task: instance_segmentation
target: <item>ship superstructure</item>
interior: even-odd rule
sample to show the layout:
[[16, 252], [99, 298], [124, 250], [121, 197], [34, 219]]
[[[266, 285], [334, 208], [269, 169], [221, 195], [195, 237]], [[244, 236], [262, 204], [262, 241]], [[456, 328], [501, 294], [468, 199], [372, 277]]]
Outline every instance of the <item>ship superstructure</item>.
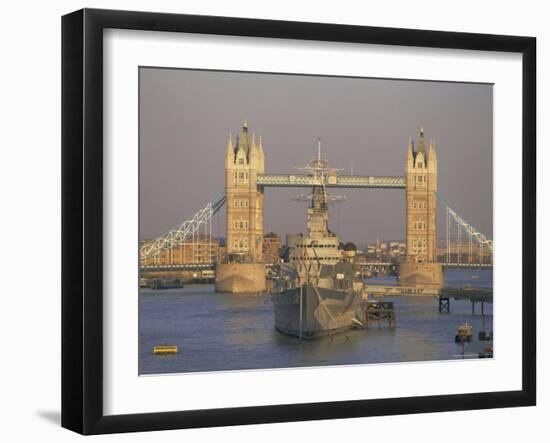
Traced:
[[319, 141], [317, 158], [301, 169], [313, 176], [315, 184], [310, 194], [302, 196], [297, 200], [308, 201], [307, 218], [307, 235], [290, 236], [288, 262], [281, 265], [279, 274], [275, 280], [273, 298], [275, 317], [275, 326], [280, 332], [307, 339], [327, 335], [351, 328], [362, 297], [363, 281], [359, 278], [355, 278], [356, 273], [352, 261], [344, 260], [338, 237], [328, 229], [328, 203], [344, 199], [328, 192], [325, 185], [338, 170], [328, 167], [327, 161], [321, 159], [320, 146]]

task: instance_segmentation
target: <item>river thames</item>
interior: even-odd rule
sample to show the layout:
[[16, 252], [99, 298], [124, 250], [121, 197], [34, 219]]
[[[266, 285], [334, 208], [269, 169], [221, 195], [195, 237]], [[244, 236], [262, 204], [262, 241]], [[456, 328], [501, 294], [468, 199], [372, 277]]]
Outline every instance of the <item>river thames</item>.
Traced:
[[[365, 330], [353, 330], [327, 338], [299, 342], [296, 338], [288, 337], [275, 330], [273, 308], [269, 295], [238, 295], [215, 293], [213, 285], [189, 285], [184, 288], [161, 290], [139, 289], [139, 374], [154, 374], [314, 366], [444, 360], [462, 358], [462, 346], [454, 343], [457, 327], [466, 322], [472, 324], [474, 342], [465, 346], [465, 356], [472, 355], [483, 348], [482, 343], [476, 343], [479, 331], [492, 332], [492, 304], [485, 304], [484, 316], [480, 316], [480, 307], [476, 306], [476, 315], [472, 316], [470, 301], [451, 299], [451, 313], [439, 313], [437, 298], [410, 296], [386, 297], [382, 300], [394, 302], [398, 327], [390, 329], [386, 325]], [[449, 270], [446, 274], [446, 287], [470, 286], [492, 288], [492, 271], [484, 270], [471, 271]], [[153, 355], [152, 350], [155, 345], [177, 345], [180, 353], [173, 355]], [[369, 279], [367, 283], [395, 284], [395, 277]]]

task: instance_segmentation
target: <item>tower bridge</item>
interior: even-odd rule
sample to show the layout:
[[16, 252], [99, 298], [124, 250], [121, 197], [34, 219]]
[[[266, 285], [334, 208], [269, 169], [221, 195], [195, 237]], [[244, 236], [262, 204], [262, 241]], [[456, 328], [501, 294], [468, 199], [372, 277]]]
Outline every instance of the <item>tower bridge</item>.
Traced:
[[[255, 134], [250, 135], [246, 119], [235, 141], [229, 133], [225, 155], [225, 190], [220, 196], [178, 227], [155, 240], [140, 246], [141, 269], [157, 264], [154, 259], [174, 247], [192, 243], [201, 238], [200, 233], [211, 240], [211, 219], [225, 203], [226, 211], [226, 236], [227, 262], [216, 264], [217, 284], [220, 290], [231, 292], [257, 292], [265, 290], [265, 266], [262, 262], [262, 250], [264, 207], [264, 193], [266, 188], [292, 187], [296, 188], [321, 186], [329, 188], [388, 189], [404, 189], [406, 194], [406, 255], [399, 264], [399, 280], [401, 285], [440, 288], [444, 283], [444, 267], [483, 267], [491, 265], [481, 262], [481, 247], [492, 254], [493, 242], [476, 230], [454, 211], [447, 206], [446, 254], [444, 261], [438, 261], [436, 231], [438, 168], [435, 144], [431, 139], [427, 145], [422, 127], [416, 145], [410, 138], [406, 151], [405, 176], [389, 176], [343, 175], [334, 169], [324, 176], [304, 174], [270, 174], [265, 172], [265, 156], [262, 137], [257, 144]], [[475, 244], [478, 248], [479, 263], [471, 261]], [[451, 246], [453, 231], [457, 245], [454, 255]], [[467, 263], [461, 263], [466, 249], [469, 253]], [[461, 250], [464, 238], [468, 240], [467, 245]], [[452, 226], [454, 222], [457, 227], [456, 232]]]

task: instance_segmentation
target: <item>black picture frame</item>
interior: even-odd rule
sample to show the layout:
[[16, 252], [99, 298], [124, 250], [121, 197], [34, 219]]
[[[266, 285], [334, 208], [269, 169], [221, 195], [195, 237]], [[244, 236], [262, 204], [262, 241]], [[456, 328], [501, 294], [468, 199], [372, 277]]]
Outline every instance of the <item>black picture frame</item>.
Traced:
[[[95, 434], [340, 418], [525, 406], [536, 405], [536, 94], [536, 38], [417, 30], [207, 16], [83, 9], [64, 16], [62, 20], [62, 426], [83, 434]], [[103, 301], [102, 296], [103, 224], [103, 31], [108, 28], [307, 40], [509, 52], [522, 54], [523, 79], [522, 116], [522, 196], [523, 245], [522, 270], [522, 390], [513, 391], [299, 404], [274, 405], [106, 416], [103, 411]]]

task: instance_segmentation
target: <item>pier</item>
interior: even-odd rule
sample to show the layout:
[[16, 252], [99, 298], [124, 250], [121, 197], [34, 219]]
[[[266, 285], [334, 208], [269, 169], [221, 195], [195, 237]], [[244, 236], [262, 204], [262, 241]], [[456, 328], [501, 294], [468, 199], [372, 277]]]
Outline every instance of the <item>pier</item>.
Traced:
[[364, 297], [367, 301], [369, 297], [380, 298], [388, 296], [431, 296], [438, 299], [438, 308], [439, 312], [445, 312], [449, 313], [451, 308], [451, 299], [460, 300], [470, 300], [472, 307], [472, 316], [476, 313], [475, 307], [478, 302], [481, 306], [481, 314], [483, 317], [485, 303], [493, 303], [493, 289], [471, 287], [447, 288], [409, 287], [403, 286], [381, 285], [366, 285], [364, 289]]
[[396, 328], [396, 320], [393, 302], [373, 301], [364, 301], [361, 308], [360, 317], [354, 323], [364, 329], [370, 328], [373, 323], [377, 323], [379, 329], [381, 328], [382, 322], [387, 322], [389, 328]]

